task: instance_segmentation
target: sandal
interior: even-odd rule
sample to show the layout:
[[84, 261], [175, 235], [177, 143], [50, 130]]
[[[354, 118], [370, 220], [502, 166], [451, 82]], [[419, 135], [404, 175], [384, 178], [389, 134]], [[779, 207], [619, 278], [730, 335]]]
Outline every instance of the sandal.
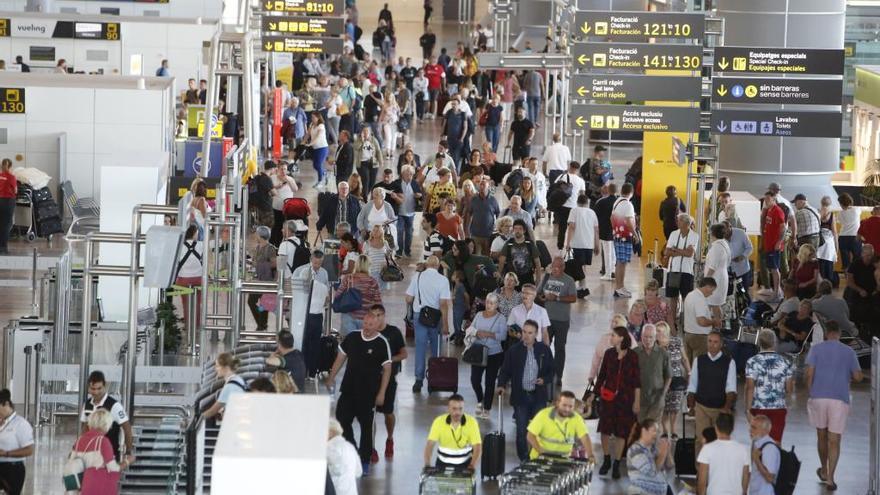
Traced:
[[821, 468], [817, 468], [816, 473], [817, 477], [819, 478], [822, 483], [826, 483], [827, 481], [825, 477], [823, 476], [822, 472], [822, 468], [820, 467]]

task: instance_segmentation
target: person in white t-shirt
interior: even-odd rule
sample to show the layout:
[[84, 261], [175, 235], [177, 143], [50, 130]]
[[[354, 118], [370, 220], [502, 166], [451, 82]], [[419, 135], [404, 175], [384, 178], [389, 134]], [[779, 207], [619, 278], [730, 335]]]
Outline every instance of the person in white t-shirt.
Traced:
[[564, 245], [570, 211], [577, 206], [577, 198], [587, 189], [584, 180], [580, 177], [579, 172], [580, 165], [573, 161], [569, 163], [568, 172], [558, 176], [554, 182], [570, 182], [572, 187], [569, 197], [562, 207], [553, 213], [557, 223], [557, 249], [562, 249]]
[[699, 240], [697, 233], [691, 228], [694, 219], [686, 213], [680, 213], [676, 219], [678, 228], [669, 235], [663, 254], [669, 259], [667, 272], [673, 276], [667, 275], [666, 287], [665, 289], [671, 314], [677, 317], [679, 305], [679, 297], [684, 300], [694, 288], [694, 258]]
[[577, 281], [578, 287], [577, 294], [579, 298], [584, 298], [590, 293], [586, 286], [586, 266], [591, 265], [593, 252], [599, 252], [599, 234], [598, 219], [595, 213], [589, 206], [589, 200], [587, 194], [578, 195], [577, 205], [569, 214], [566, 240], [564, 248], [565, 253], [570, 251], [571, 256], [578, 264], [584, 274], [583, 278]]
[[708, 303], [708, 298], [716, 289], [717, 283], [711, 277], [705, 277], [701, 281], [698, 289], [690, 292], [684, 301], [683, 317], [684, 331], [684, 350], [688, 363], [692, 362], [698, 356], [707, 353], [707, 336], [711, 331], [715, 322]]
[[733, 416], [728, 414], [720, 414], [715, 423], [715, 429], [718, 439], [705, 445], [700, 451], [697, 460], [697, 494], [702, 495], [741, 495], [747, 493], [749, 488], [751, 456], [746, 446], [734, 441], [730, 437], [733, 430], [734, 422]]
[[567, 166], [572, 159], [570, 149], [561, 142], [561, 137], [559, 133], [554, 133], [552, 137], [552, 144], [546, 147], [543, 157], [543, 173], [548, 176], [551, 183], [555, 181], [559, 175], [565, 173]]
[[717, 288], [707, 300], [716, 319], [720, 320], [722, 314], [721, 307], [726, 303], [729, 282], [728, 271], [731, 260], [731, 253], [729, 245], [726, 239], [726, 227], [722, 224], [714, 224], [709, 229], [711, 242], [704, 262], [704, 276], [714, 278], [717, 284]]
[[637, 229], [635, 210], [631, 200], [634, 190], [632, 184], [626, 182], [621, 188], [621, 194], [612, 207], [611, 216], [612, 231], [614, 240], [615, 257], [616, 261], [614, 278], [615, 284], [614, 296], [622, 298], [632, 297], [631, 292], [624, 287], [626, 266], [631, 260], [635, 243], [640, 242], [640, 236]]

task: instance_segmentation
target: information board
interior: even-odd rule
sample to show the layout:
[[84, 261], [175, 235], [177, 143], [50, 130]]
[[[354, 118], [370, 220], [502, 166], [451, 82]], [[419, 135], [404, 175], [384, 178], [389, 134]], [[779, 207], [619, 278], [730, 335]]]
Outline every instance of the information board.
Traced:
[[344, 12], [344, 0], [261, 0], [260, 5], [264, 12], [274, 12], [304, 14], [323, 14], [342, 15]]
[[844, 49], [809, 49], [775, 48], [723, 47], [716, 47], [714, 51], [714, 70], [721, 72], [742, 72], [772, 74], [807, 74], [842, 75], [844, 71]]
[[713, 110], [711, 117], [711, 132], [715, 134], [778, 137], [838, 138], [841, 136], [842, 116], [841, 112], [819, 112], [774, 110], [770, 111], [762, 110]]
[[787, 104], [842, 105], [842, 87], [843, 81], [839, 79], [809, 79], [783, 78], [713, 77], [712, 82], [712, 95], [713, 103], [742, 103]]
[[591, 36], [604, 37], [610, 40], [635, 37], [672, 39], [689, 39], [702, 40], [705, 35], [705, 16], [701, 13], [647, 12], [589, 11], [577, 11], [575, 15], [575, 28], [572, 34]]
[[316, 54], [342, 54], [344, 45], [343, 39], [339, 38], [321, 37], [300, 37], [278, 36], [262, 36], [262, 46], [265, 52], [271, 52], [301, 54], [315, 53]]
[[702, 67], [703, 48], [699, 45], [636, 43], [611, 43], [588, 42], [584, 43], [575, 43], [572, 48], [573, 58], [576, 67], [591, 69], [622, 69], [685, 70], [700, 71]]
[[263, 32], [272, 32], [296, 34], [312, 34], [330, 36], [341, 36], [344, 31], [344, 19], [340, 17], [289, 16], [276, 16], [264, 15], [261, 22]]
[[25, 88], [0, 88], [0, 113], [11, 114], [22, 114], [26, 113], [25, 96]]
[[571, 82], [572, 96], [589, 99], [613, 101], [639, 101], [652, 100], [675, 101], [700, 101], [702, 94], [702, 81], [701, 77], [677, 76], [656, 76], [625, 74], [599, 74], [595, 75], [574, 75]]
[[671, 107], [624, 105], [589, 105], [573, 104], [571, 108], [570, 120], [576, 127], [592, 130], [612, 130], [671, 132], [698, 132], [700, 128], [700, 109], [688, 107]]

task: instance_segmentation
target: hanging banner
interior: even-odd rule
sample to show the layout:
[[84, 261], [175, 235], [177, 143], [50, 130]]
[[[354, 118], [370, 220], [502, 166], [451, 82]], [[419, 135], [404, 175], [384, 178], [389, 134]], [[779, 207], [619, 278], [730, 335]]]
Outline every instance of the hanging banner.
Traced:
[[841, 137], [842, 127], [842, 112], [811, 112], [776, 110], [772, 111], [758, 110], [714, 110], [711, 115], [711, 132], [715, 134], [775, 137], [790, 137], [837, 138]]
[[712, 103], [743, 103], [788, 104], [837, 105], [842, 105], [843, 80], [839, 79], [803, 79], [785, 78], [713, 77], [712, 82]]
[[626, 105], [587, 105], [573, 104], [571, 108], [570, 118], [573, 125], [583, 129], [596, 130], [654, 131], [667, 132], [698, 132], [700, 128], [700, 108]]
[[641, 43], [609, 43], [590, 42], [573, 44], [572, 51], [576, 68], [597, 69], [629, 69], [682, 70], [701, 71], [702, 67], [703, 48], [699, 45]]
[[721, 72], [744, 72], [774, 74], [807, 74], [840, 75], [844, 74], [844, 49], [811, 49], [777, 48], [721, 47], [716, 47], [714, 51], [714, 70]]
[[264, 15], [261, 21], [262, 33], [272, 32], [296, 34], [312, 34], [330, 36], [341, 36], [344, 32], [344, 19], [340, 17], [318, 17], [296, 16], [280, 16]]
[[116, 22], [79, 22], [37, 18], [2, 18], [0, 22], [0, 37], [42, 38], [49, 39], [86, 39], [110, 41], [118, 41], [121, 36], [121, 24]]
[[577, 11], [575, 15], [575, 28], [572, 34], [579, 35], [603, 37], [610, 41], [637, 36], [648, 38], [679, 39], [692, 39], [702, 41], [705, 35], [705, 15], [701, 13], [649, 12], [592, 11]]
[[274, 52], [298, 54], [306, 54], [310, 53], [319, 54], [342, 55], [344, 44], [343, 38], [317, 37], [299, 37], [277, 36], [262, 36], [262, 46], [264, 51], [269, 52]]
[[659, 76], [624, 74], [616, 74], [600, 75], [574, 75], [571, 82], [572, 96], [587, 99], [611, 101], [640, 101], [651, 100], [674, 101], [700, 101], [702, 94], [702, 81], [701, 77], [677, 76]]

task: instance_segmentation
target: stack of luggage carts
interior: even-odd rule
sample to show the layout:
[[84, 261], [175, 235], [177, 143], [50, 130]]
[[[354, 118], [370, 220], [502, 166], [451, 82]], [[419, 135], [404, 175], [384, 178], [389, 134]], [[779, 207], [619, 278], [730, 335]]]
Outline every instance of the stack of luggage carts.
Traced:
[[442, 468], [428, 467], [423, 470], [420, 479], [420, 495], [474, 495], [476, 492], [476, 479], [472, 470], [461, 470], [450, 468]]
[[584, 460], [543, 455], [535, 459], [527, 461], [500, 478], [501, 495], [588, 495], [592, 477], [592, 464]]

